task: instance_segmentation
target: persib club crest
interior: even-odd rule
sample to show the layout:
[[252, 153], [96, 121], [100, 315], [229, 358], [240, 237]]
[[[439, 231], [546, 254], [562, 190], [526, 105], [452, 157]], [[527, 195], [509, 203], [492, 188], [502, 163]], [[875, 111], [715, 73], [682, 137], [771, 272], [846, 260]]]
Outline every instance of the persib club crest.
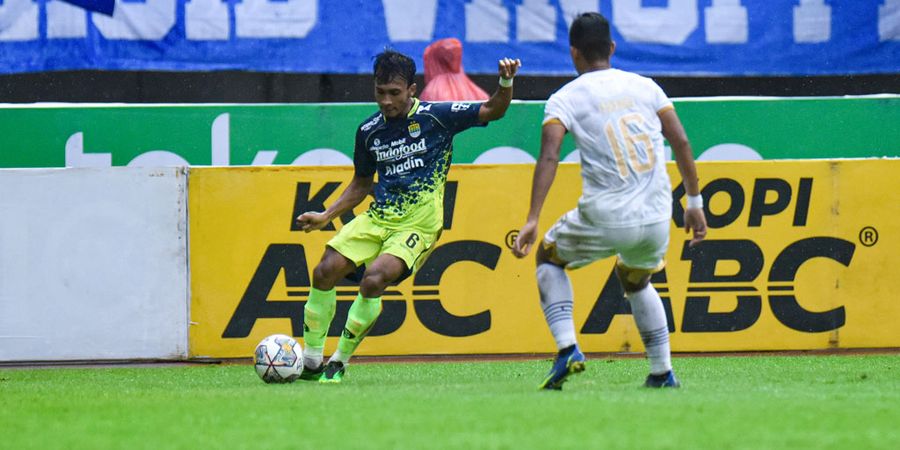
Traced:
[[408, 129], [410, 137], [415, 138], [419, 137], [421, 133], [421, 129], [419, 124], [417, 123], [419, 122], [411, 122], [408, 127]]

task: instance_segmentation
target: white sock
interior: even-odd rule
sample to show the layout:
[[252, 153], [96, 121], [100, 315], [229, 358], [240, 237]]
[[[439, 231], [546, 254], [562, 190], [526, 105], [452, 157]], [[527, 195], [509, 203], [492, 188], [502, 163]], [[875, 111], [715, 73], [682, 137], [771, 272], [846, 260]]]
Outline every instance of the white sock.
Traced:
[[305, 347], [303, 350], [303, 363], [305, 367], [312, 369], [318, 368], [322, 364], [323, 358], [323, 348], [317, 349], [310, 347]]
[[564, 269], [553, 264], [544, 263], [537, 266], [536, 273], [540, 295], [541, 306], [547, 323], [556, 342], [557, 348], [561, 350], [572, 345], [576, 344], [576, 336], [572, 314], [573, 306], [573, 292], [569, 278]]
[[350, 357], [351, 356], [344, 356], [340, 350], [339, 348], [329, 359], [329, 362], [335, 361], [336, 362], [340, 362], [345, 365], [347, 365], [349, 361]]
[[668, 327], [664, 308], [658, 293], [652, 285], [648, 284], [644, 289], [627, 295], [627, 299], [630, 303], [635, 322], [642, 338], [650, 364], [650, 373], [657, 375], [666, 373], [672, 369]]

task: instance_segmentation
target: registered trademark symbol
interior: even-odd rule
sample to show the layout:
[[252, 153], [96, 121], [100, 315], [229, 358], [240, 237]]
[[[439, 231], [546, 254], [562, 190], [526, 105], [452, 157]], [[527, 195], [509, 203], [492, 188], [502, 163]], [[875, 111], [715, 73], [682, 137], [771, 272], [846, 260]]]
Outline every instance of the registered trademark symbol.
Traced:
[[868, 247], [875, 245], [878, 241], [879, 236], [877, 231], [874, 227], [866, 226], [859, 233], [859, 240], [862, 245]]
[[519, 230], [512, 230], [507, 233], [507, 234], [505, 238], [505, 242], [507, 247], [511, 250], [514, 246], [519, 232]]

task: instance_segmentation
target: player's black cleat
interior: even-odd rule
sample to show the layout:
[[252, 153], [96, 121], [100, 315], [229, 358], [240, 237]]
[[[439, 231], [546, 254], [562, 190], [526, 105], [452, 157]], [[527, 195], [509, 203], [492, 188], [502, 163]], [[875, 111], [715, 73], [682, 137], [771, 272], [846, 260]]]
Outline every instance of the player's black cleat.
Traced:
[[329, 361], [325, 368], [324, 372], [319, 379], [319, 383], [341, 383], [343, 375], [345, 374], [345, 367], [343, 363], [339, 361]]
[[303, 370], [299, 377], [300, 380], [313, 381], [318, 380], [322, 374], [325, 370], [325, 364], [321, 364], [315, 368], [311, 368], [304, 366]]
[[658, 375], [649, 374], [644, 384], [644, 387], [653, 388], [679, 388], [681, 385], [671, 370], [664, 374]]

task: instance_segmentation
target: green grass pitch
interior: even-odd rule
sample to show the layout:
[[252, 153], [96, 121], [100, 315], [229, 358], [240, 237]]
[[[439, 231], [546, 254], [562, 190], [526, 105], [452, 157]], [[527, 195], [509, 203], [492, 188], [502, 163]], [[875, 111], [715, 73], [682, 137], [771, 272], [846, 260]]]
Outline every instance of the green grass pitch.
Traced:
[[562, 448], [645, 449], [827, 449], [896, 448], [900, 439], [900, 355], [852, 355], [848, 356], [799, 356], [675, 357], [676, 370], [684, 386], [679, 390], [647, 390], [639, 387], [648, 369], [645, 360], [634, 358], [589, 358], [586, 372], [571, 379], [562, 392], [536, 391], [536, 386], [549, 366], [548, 360], [408, 363], [384, 362], [350, 364], [343, 385], [327, 385], [303, 381], [285, 385], [262, 384], [250, 365], [26, 369], [0, 369], [0, 449], [85, 449], [221, 449], [239, 448], [332, 449], [558, 449]]

